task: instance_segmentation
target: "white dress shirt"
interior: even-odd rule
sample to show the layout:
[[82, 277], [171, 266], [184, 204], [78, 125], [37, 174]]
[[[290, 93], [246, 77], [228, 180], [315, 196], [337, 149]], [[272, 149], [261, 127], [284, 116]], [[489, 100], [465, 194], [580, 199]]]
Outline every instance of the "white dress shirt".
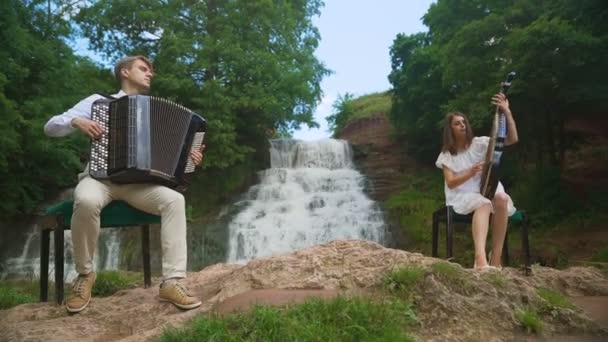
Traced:
[[[47, 136], [54, 137], [60, 137], [68, 135], [76, 130], [71, 124], [73, 119], [78, 117], [79, 118], [91, 119], [91, 109], [93, 102], [104, 97], [98, 94], [94, 94], [82, 100], [73, 107], [65, 112], [61, 114], [53, 116], [44, 126], [44, 131]], [[118, 98], [126, 95], [125, 91], [121, 90], [117, 93], [112, 95], [113, 97]]]

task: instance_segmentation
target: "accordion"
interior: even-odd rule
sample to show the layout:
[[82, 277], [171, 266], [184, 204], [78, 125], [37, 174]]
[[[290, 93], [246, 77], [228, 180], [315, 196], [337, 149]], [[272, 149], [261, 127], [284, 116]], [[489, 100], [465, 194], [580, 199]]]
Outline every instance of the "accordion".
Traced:
[[195, 167], [190, 155], [191, 151], [200, 150], [207, 127], [206, 120], [185, 107], [162, 98], [140, 95], [132, 95], [114, 99], [101, 99], [92, 103], [91, 118], [103, 127], [106, 133], [100, 138], [91, 142], [89, 171], [91, 177], [102, 180], [109, 180], [115, 183], [157, 183], [173, 188], [184, 189], [190, 183]]

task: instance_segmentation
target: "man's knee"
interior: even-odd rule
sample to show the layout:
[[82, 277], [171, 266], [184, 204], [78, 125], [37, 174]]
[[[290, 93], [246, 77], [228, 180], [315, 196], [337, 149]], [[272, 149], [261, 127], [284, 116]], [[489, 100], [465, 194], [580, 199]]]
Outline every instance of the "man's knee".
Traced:
[[84, 211], [92, 213], [99, 214], [103, 208], [104, 202], [102, 198], [93, 194], [75, 194], [74, 199], [74, 211]]
[[163, 195], [164, 201], [166, 206], [179, 207], [185, 207], [185, 199], [183, 195], [183, 194], [171, 189], [167, 189], [167, 190]]

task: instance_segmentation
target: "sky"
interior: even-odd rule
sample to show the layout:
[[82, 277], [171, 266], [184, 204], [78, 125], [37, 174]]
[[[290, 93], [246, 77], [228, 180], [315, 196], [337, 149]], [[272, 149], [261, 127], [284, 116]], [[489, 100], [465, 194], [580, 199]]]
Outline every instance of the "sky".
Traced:
[[[390, 59], [390, 48], [398, 33], [412, 34], [429, 30], [422, 24], [422, 17], [435, 0], [325, 0], [325, 6], [321, 8], [321, 15], [313, 18], [313, 24], [320, 30], [321, 40], [315, 54], [320, 61], [334, 73], [325, 77], [321, 83], [323, 96], [314, 114], [315, 120], [321, 127], [310, 129], [304, 126], [292, 135], [296, 139], [311, 141], [330, 137], [326, 117], [333, 113], [332, 106], [339, 96], [348, 93], [358, 96], [389, 90], [391, 86], [387, 78], [391, 70]], [[75, 47], [79, 54], [88, 56], [99, 62], [101, 58], [87, 49], [87, 39], [79, 39]]]
[[294, 138], [304, 140], [316, 140], [330, 137], [326, 119], [333, 111], [332, 105], [341, 94], [349, 93], [358, 96], [389, 90], [391, 86], [388, 80], [388, 75], [391, 71], [390, 48], [398, 33], [411, 34], [429, 30], [422, 23], [422, 17], [434, 1], [426, 0], [325, 0], [325, 5], [321, 10], [321, 16], [313, 18], [313, 23], [320, 30], [321, 40], [315, 55], [333, 74], [325, 77], [321, 84], [323, 97], [314, 114], [315, 120], [322, 127], [313, 129], [303, 128], [293, 134]]

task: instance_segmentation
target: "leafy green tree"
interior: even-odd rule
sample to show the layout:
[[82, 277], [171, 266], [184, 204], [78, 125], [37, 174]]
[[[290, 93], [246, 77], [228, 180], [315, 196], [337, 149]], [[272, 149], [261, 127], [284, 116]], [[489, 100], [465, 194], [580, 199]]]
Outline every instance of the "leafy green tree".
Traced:
[[58, 114], [92, 91], [105, 91], [108, 87], [109, 73], [85, 59], [76, 57], [65, 41], [69, 33], [69, 24], [61, 18], [62, 1], [10, 1], [0, 2], [0, 109], [2, 116], [0, 122], [0, 186], [4, 197], [0, 204], [0, 212], [6, 219], [22, 213], [30, 213], [44, 197], [74, 182], [76, 171], [81, 168], [79, 157], [88, 144], [78, 137], [62, 140], [54, 140], [44, 136], [42, 126], [51, 115]]
[[320, 81], [329, 72], [313, 55], [320, 36], [310, 19], [318, 14], [323, 2], [316, 0], [281, 1], [213, 1], [108, 0], [104, 1], [93, 1], [91, 5], [81, 9], [76, 18], [85, 35], [91, 40], [93, 48], [114, 59], [127, 54], [143, 53], [154, 59], [156, 75], [153, 93], [171, 98], [202, 114], [209, 122], [206, 159], [205, 166], [224, 168], [242, 160], [247, 153], [266, 144], [267, 131], [289, 132], [303, 124], [312, 127], [317, 126], [313, 119], [313, 111], [321, 96]]
[[335, 134], [341, 131], [345, 126], [348, 121], [354, 114], [354, 110], [353, 101], [354, 95], [349, 93], [345, 93], [344, 95], [338, 95], [338, 98], [332, 105], [334, 112], [326, 118], [330, 130]]

